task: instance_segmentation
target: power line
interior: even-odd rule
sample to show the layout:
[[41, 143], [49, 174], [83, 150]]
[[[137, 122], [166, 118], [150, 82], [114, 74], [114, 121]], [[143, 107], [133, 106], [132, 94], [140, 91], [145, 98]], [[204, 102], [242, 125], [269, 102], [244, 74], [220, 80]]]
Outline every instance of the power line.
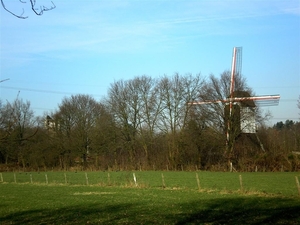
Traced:
[[253, 86], [252, 89], [256, 90], [254, 89], [263, 89], [261, 88], [266, 89], [276, 89], [274, 88], [279, 89], [284, 89], [289, 88], [287, 89], [296, 88], [300, 88], [300, 86], [298, 85], [296, 86], [255, 86], [257, 87]]
[[[75, 95], [79, 93], [63, 92], [59, 91], [45, 90], [33, 89], [25, 88], [13, 87], [5, 86], [1, 86], [1, 88], [8, 89], [17, 90], [28, 91], [32, 92], [49, 93], [55, 94], [68, 95]], [[93, 94], [93, 96], [101, 97], [100, 96], [102, 95], [97, 95]]]
[[8, 78], [9, 79], [0, 80], [0, 83], [6, 81], [10, 79]]

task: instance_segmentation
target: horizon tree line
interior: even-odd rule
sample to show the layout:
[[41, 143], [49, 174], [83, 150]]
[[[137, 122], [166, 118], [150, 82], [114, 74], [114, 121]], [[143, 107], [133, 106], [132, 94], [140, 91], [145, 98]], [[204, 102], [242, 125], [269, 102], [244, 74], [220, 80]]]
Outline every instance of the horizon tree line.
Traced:
[[[256, 137], [250, 134], [245, 134], [234, 126], [232, 130], [232, 149], [229, 154], [225, 149], [226, 137], [226, 120], [225, 103], [198, 105], [187, 104], [201, 100], [209, 100], [224, 99], [229, 96], [230, 76], [229, 71], [224, 71], [219, 78], [213, 75], [205, 79], [200, 73], [195, 75], [189, 74], [181, 75], [177, 73], [172, 76], [165, 76], [155, 79], [145, 75], [135, 77], [129, 80], [121, 80], [113, 82], [110, 86], [106, 97], [98, 102], [92, 96], [80, 94], [69, 97], [64, 97], [56, 110], [52, 113], [43, 117], [34, 117], [34, 113], [30, 108], [30, 102], [18, 98], [12, 103], [0, 104], [0, 163], [14, 167], [29, 168], [51, 167], [66, 170], [74, 168], [88, 169], [116, 170], [159, 169], [182, 170], [180, 169], [228, 170], [228, 158], [237, 170], [252, 171], [258, 168], [262, 170], [297, 170], [299, 165], [297, 152], [300, 152], [299, 122], [288, 121], [284, 124], [279, 123], [270, 128], [264, 127], [264, 122], [269, 118], [270, 114], [263, 114], [257, 106], [254, 113], [260, 125]], [[243, 91], [253, 95], [253, 91], [248, 85], [244, 77], [238, 74], [235, 78], [236, 91]]]

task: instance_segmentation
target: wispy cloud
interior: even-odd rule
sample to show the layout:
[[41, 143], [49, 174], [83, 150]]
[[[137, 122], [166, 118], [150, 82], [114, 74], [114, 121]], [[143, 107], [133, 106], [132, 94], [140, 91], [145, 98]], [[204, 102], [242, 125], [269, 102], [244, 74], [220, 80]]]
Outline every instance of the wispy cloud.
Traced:
[[257, 19], [285, 14], [299, 14], [299, 2], [291, 0], [286, 3], [282, 1], [259, 1], [243, 2], [232, 0], [230, 1], [175, 1], [171, 3], [167, 1], [142, 1], [107, 1], [101, 2], [89, 1], [85, 3], [78, 1], [70, 3], [65, 1], [57, 3], [57, 9], [43, 17], [35, 18], [20, 26], [20, 21], [11, 23], [11, 27], [3, 24], [1, 50], [3, 57], [11, 58], [19, 55], [38, 54], [46, 54], [65, 58], [77, 56], [76, 52], [104, 53], [113, 52], [126, 52], [144, 51], [160, 43], [159, 49], [172, 45], [176, 46], [182, 39], [205, 36], [226, 34], [225, 25], [230, 32], [235, 29], [235, 32], [244, 32], [235, 28], [235, 23], [255, 18]]

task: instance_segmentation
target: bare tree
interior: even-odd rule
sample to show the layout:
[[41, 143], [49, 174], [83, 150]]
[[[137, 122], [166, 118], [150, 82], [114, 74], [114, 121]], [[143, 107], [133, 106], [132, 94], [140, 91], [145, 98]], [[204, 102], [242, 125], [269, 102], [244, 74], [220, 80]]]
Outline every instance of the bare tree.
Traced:
[[100, 110], [100, 104], [96, 102], [93, 98], [88, 95], [73, 95], [69, 98], [64, 98], [62, 102], [59, 106], [59, 111], [53, 116], [56, 124], [57, 133], [59, 136], [58, 140], [60, 140], [62, 145], [61, 148], [62, 149], [61, 156], [65, 158], [62, 159], [63, 163], [70, 160], [70, 155], [74, 156], [79, 155], [82, 160], [84, 169], [87, 165], [87, 159], [90, 152], [90, 147], [92, 140], [92, 133], [93, 129], [96, 125]]
[[192, 106], [188, 103], [195, 101], [199, 95], [203, 84], [203, 80], [200, 75], [193, 76], [189, 74], [183, 76], [178, 74], [173, 75], [175, 76], [169, 77], [165, 76], [159, 81], [158, 86], [158, 95], [161, 100], [161, 108], [158, 123], [158, 128], [161, 132], [165, 134], [167, 138], [168, 147], [168, 158], [170, 165], [175, 166], [178, 157], [180, 152], [180, 149], [178, 145], [178, 136], [181, 130], [182, 130], [187, 126], [188, 118], [190, 111]]
[[1, 113], [1, 126], [2, 132], [5, 132], [5, 135], [0, 142], [4, 142], [6, 146], [6, 163], [9, 157], [15, 159], [21, 165], [25, 168], [25, 157], [26, 143], [36, 134], [38, 130], [33, 128], [35, 124], [35, 120], [33, 118], [33, 112], [30, 108], [30, 101], [24, 102], [22, 100], [17, 98], [13, 103], [8, 103], [2, 108]]
[[22, 7], [22, 12], [20, 13], [18, 13], [8, 7], [5, 0], [1, 0], [2, 7], [8, 12], [14, 16], [21, 19], [26, 19], [29, 17], [24, 15], [25, 13], [24, 7], [22, 6], [21, 5], [24, 4], [30, 4], [30, 7], [33, 12], [37, 15], [39, 16], [43, 15], [44, 12], [52, 10], [56, 8], [56, 6], [51, 0], [49, 6], [46, 6], [42, 4], [38, 4], [37, 5], [36, 0], [29, 0], [29, 3], [25, 0], [18, 0], [20, 7], [21, 9]]
[[138, 133], [138, 129], [142, 121], [141, 115], [142, 107], [142, 102], [140, 98], [139, 85], [139, 79], [132, 79], [134, 80], [125, 81], [121, 80], [112, 84], [108, 94], [107, 104], [108, 104], [110, 111], [114, 116], [116, 123], [120, 128], [122, 134], [120, 138], [123, 140], [123, 147], [129, 154], [129, 158], [132, 164], [135, 160], [136, 150], [136, 140]]
[[141, 112], [140, 117], [141, 122], [139, 126], [139, 142], [141, 146], [144, 151], [148, 166], [149, 166], [151, 162], [150, 155], [154, 145], [154, 141], [155, 131], [157, 131], [157, 127], [156, 127], [159, 116], [161, 109], [162, 100], [157, 94], [158, 89], [156, 85], [158, 81], [149, 77], [144, 75], [135, 79], [139, 83], [137, 88], [140, 94], [141, 108]]
[[96, 124], [92, 129], [90, 138], [91, 142], [89, 147], [92, 151], [93, 155], [95, 158], [94, 164], [98, 169], [100, 166], [104, 169], [111, 168], [114, 164], [114, 160], [117, 158], [115, 150], [118, 148], [120, 141], [118, 137], [119, 130], [116, 125], [112, 115], [109, 112], [107, 108], [104, 104], [100, 103], [98, 115], [99, 115], [97, 119]]

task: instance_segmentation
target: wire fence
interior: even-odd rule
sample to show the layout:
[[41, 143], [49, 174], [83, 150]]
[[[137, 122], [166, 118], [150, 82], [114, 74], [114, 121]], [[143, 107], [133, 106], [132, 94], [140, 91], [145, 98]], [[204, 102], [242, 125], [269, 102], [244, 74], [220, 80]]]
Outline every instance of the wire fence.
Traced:
[[154, 171], [146, 171], [98, 172], [53, 172], [8, 172], [0, 173], [0, 183], [30, 184], [49, 185], [72, 185], [95, 186], [129, 187], [144, 188], [158, 188], [172, 190], [188, 190], [211, 191], [219, 191], [253, 193], [265, 193], [288, 196], [300, 195], [300, 187], [298, 177], [300, 173], [239, 173], [217, 172], [194, 172]]

